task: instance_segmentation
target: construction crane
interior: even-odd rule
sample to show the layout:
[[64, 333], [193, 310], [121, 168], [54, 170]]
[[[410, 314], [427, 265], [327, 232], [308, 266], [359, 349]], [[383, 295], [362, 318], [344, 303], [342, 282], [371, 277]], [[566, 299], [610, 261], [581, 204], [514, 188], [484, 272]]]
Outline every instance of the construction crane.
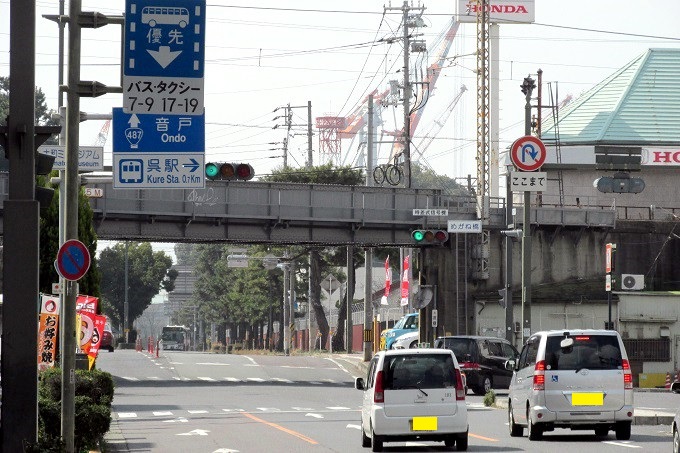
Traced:
[[95, 141], [93, 146], [99, 146], [104, 147], [106, 143], [111, 123], [111, 119], [105, 121], [100, 130]]
[[444, 111], [437, 119], [433, 120], [429, 127], [423, 135], [424, 135], [415, 148], [416, 153], [418, 154], [417, 158], [422, 158], [425, 152], [434, 140], [446, 123], [448, 119], [464, 93], [467, 89], [465, 85], [462, 85], [459, 92], [449, 103]]

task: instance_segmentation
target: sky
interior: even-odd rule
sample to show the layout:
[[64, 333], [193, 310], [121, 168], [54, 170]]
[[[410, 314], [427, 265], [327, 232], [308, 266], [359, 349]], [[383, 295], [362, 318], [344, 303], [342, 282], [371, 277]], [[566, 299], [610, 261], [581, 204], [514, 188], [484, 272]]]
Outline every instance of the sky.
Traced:
[[[401, 37], [401, 1], [391, 3], [377, 0], [278, 0], [207, 1], [205, 83], [206, 161], [249, 162], [260, 176], [283, 164], [283, 141], [287, 134], [279, 108], [291, 104], [294, 124], [288, 147], [288, 164], [304, 167], [307, 154], [307, 101], [312, 102], [312, 116], [349, 116], [371, 90], [385, 91], [391, 80], [402, 80], [403, 62], [401, 39], [389, 43], [391, 37]], [[500, 150], [524, 134], [524, 97], [519, 87], [525, 77], [543, 71], [544, 104], [581, 94], [648, 49], [680, 46], [679, 2], [675, 0], [573, 0], [565, 2], [535, 0], [535, 24], [500, 24], [499, 61], [500, 93], [499, 108]], [[476, 177], [476, 24], [461, 24], [448, 55], [447, 64], [422, 109], [422, 117], [413, 139], [417, 145], [436, 119], [443, 118], [446, 107], [465, 84], [467, 89], [429, 147], [423, 151], [423, 164], [454, 178]], [[93, 80], [119, 87], [121, 28], [115, 24], [97, 29], [83, 29], [81, 80]], [[36, 84], [46, 93], [48, 108], [58, 108], [58, 28], [41, 15], [59, 13], [58, 0], [37, 1]], [[425, 27], [416, 31], [427, 44], [427, 53], [412, 55], [411, 79], [417, 79], [437, 55], [436, 42], [457, 10], [457, 1], [432, 0], [421, 3]], [[9, 0], [0, 0], [0, 75], [9, 76]], [[122, 107], [122, 94], [109, 94], [97, 98], [81, 98], [81, 110], [90, 113], [109, 113], [113, 107]], [[126, 2], [83, 0], [83, 10], [117, 16], [123, 13]], [[80, 145], [94, 145], [104, 121], [81, 122]], [[387, 107], [380, 110], [387, 132], [401, 127], [402, 107]], [[354, 166], [358, 148], [358, 140], [344, 139], [337, 162]], [[328, 158], [319, 154], [319, 136], [315, 127], [313, 143], [315, 165]], [[105, 144], [105, 163], [111, 163], [111, 134]], [[389, 153], [387, 145], [378, 150], [378, 163], [384, 163]]]

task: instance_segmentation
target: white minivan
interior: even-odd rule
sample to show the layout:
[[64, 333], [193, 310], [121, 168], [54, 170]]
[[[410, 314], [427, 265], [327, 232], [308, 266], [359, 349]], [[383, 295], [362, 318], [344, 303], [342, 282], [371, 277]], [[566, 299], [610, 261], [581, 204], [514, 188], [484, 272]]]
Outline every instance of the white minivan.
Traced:
[[456, 447], [460, 452], [468, 448], [468, 421], [463, 378], [456, 358], [450, 350], [440, 349], [401, 349], [381, 351], [374, 356], [369, 364], [366, 380], [360, 377], [355, 379], [355, 388], [364, 391], [361, 418], [362, 447], [372, 447], [372, 451], [382, 451], [384, 442], [395, 442], [411, 440], [443, 441], [447, 447]]
[[602, 437], [607, 436], [610, 430], [614, 430], [618, 440], [630, 439], [634, 411], [633, 404], [633, 381], [629, 360], [620, 336], [615, 330], [554, 330], [535, 333], [528, 338], [517, 361], [509, 360], [506, 366], [514, 371], [509, 389], [508, 416], [510, 436], [522, 436], [524, 427], [527, 427], [529, 440], [539, 440], [545, 431], [551, 431], [555, 428], [569, 428], [573, 430], [594, 430], [596, 435]]

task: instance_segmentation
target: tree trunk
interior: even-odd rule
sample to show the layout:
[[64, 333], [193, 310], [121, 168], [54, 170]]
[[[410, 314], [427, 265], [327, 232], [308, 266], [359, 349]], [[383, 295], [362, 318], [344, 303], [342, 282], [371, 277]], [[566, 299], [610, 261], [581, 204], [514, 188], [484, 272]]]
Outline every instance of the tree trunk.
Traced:
[[345, 292], [343, 295], [338, 316], [338, 327], [332, 338], [333, 350], [351, 350], [351, 344], [346, 349], [344, 343], [346, 327], [346, 320], [351, 318], [351, 312], [348, 316], [347, 309], [347, 294], [354, 294], [356, 278], [356, 271], [354, 267], [350, 269], [348, 269], [348, 277], [350, 272], [352, 273], [352, 278], [347, 279], [353, 281], [353, 285], [351, 288], [345, 287]]
[[320, 265], [321, 259], [320, 254], [318, 250], [312, 250], [310, 253], [310, 274], [309, 278], [311, 279], [310, 288], [310, 302], [315, 314], [318, 328], [321, 335], [320, 349], [326, 349], [326, 343], [328, 338], [329, 328], [328, 320], [325, 313], [320, 299], [321, 287]]

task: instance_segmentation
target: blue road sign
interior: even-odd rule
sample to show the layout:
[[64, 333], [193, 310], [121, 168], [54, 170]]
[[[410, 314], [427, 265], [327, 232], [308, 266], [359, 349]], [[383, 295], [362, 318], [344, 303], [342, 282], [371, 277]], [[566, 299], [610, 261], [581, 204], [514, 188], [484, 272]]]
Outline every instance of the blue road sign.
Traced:
[[55, 266], [60, 276], [67, 280], [74, 281], [78, 280], [83, 277], [90, 267], [91, 259], [89, 251], [83, 243], [74, 239], [72, 239], [65, 242], [59, 249]]
[[205, 115], [193, 116], [188, 115], [146, 114], [125, 113], [122, 108], [114, 108], [112, 117], [113, 121], [113, 152], [131, 152], [135, 153], [164, 152], [205, 152]]
[[206, 6], [206, 0], [126, 0], [123, 81], [124, 102], [123, 107], [127, 113], [155, 113], [197, 115], [203, 114]]

